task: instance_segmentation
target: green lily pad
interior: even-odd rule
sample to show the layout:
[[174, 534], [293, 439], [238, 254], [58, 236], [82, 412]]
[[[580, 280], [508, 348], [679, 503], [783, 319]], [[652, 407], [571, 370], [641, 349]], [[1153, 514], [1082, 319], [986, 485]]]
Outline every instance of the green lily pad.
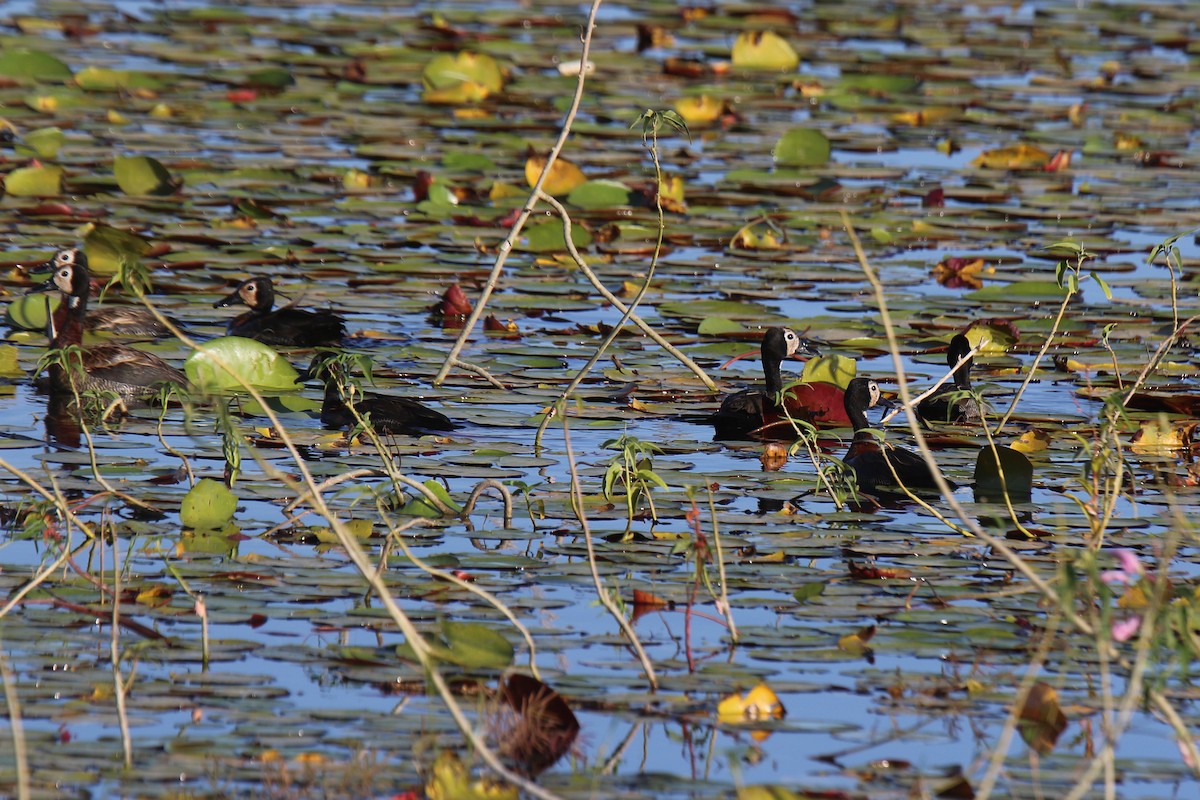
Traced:
[[180, 508], [180, 519], [185, 527], [203, 530], [218, 528], [228, 522], [236, 512], [237, 498], [222, 482], [206, 478], [198, 481], [185, 495]]
[[831, 150], [829, 139], [820, 131], [807, 128], [793, 128], [785, 133], [776, 144], [773, 155], [775, 163], [780, 166], [795, 167], [808, 167], [824, 165], [829, 161]]
[[113, 170], [118, 185], [124, 193], [132, 196], [161, 195], [172, 195], [178, 188], [179, 184], [162, 164], [155, 159], [143, 156], [123, 157], [118, 156], [114, 159]]
[[134, 89], [157, 91], [164, 86], [163, 81], [149, 75], [135, 71], [110, 69], [88, 66], [74, 75], [76, 85], [87, 91], [102, 91], [113, 92]]
[[991, 445], [980, 448], [975, 469], [975, 494], [978, 502], [1001, 502], [1006, 492], [1012, 503], [1030, 502], [1032, 492], [1033, 465], [1023, 453], [998, 444], [994, 449]]
[[0, 76], [19, 79], [28, 79], [51, 82], [60, 82], [68, 80], [72, 77], [72, 72], [65, 63], [51, 55], [42, 51], [22, 48], [0, 50]]
[[64, 171], [62, 167], [51, 165], [41, 165], [15, 169], [4, 177], [4, 188], [7, 195], [22, 197], [53, 197], [61, 194]]
[[[191, 383], [205, 392], [239, 391], [246, 384], [262, 389], [292, 390], [296, 388], [297, 372], [287, 360], [269, 346], [248, 338], [227, 336], [198, 345], [197, 350], [184, 362], [184, 371]], [[218, 362], [223, 363], [228, 370], [220, 366]]]
[[577, 187], [568, 194], [567, 201], [571, 205], [585, 209], [609, 208], [628, 205], [631, 191], [629, 187], [617, 181], [600, 179], [589, 181]]
[[857, 362], [853, 359], [840, 355], [832, 354], [809, 359], [805, 364], [801, 374], [801, 380], [806, 383], [820, 382], [832, 384], [844, 390], [848, 387], [850, 381], [855, 377], [857, 370]]
[[423, 79], [427, 88], [435, 90], [449, 90], [464, 84], [477, 84], [490, 93], [499, 92], [503, 87], [503, 73], [495, 59], [486, 54], [465, 51], [457, 53], [442, 53], [437, 55], [426, 64], [423, 73]]
[[491, 626], [479, 623], [444, 620], [441, 624], [441, 632], [446, 645], [445, 655], [448, 660], [463, 667], [475, 669], [503, 669], [511, 665], [514, 655], [514, 650], [511, 643]]
[[48, 127], [32, 131], [24, 136], [16, 149], [18, 153], [42, 159], [52, 160], [57, 158], [59, 151], [66, 140], [66, 135], [62, 130], [56, 127]]
[[[562, 252], [566, 250], [566, 243], [562, 223], [556, 220], [529, 225], [523, 231], [524, 243], [524, 249], [535, 253], [548, 252]], [[586, 247], [592, 243], [592, 234], [577, 223], [571, 229], [572, 241], [577, 248]]]
[[6, 321], [9, 326], [23, 330], [46, 331], [50, 315], [56, 310], [61, 301], [61, 296], [56, 293], [38, 293], [16, 297], [8, 305], [6, 309]]
[[[442, 512], [437, 509], [424, 496], [416, 496], [404, 505], [399, 511], [401, 515], [431, 518], [439, 518], [443, 516]], [[461, 506], [452, 499], [441, 482], [435, 479], [429, 479], [422, 484], [447, 506], [457, 512], [461, 512]]]

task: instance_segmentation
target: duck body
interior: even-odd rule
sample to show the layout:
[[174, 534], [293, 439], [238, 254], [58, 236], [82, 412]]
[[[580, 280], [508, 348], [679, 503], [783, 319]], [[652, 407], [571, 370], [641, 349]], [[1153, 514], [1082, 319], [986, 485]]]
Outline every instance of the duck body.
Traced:
[[951, 341], [947, 353], [947, 366], [953, 369], [953, 386], [944, 386], [936, 392], [919, 403], [917, 409], [921, 417], [932, 422], [943, 422], [961, 424], [978, 424], [982, 419], [982, 411], [976, 398], [962, 393], [972, 392], [970, 373], [974, 360], [969, 358], [960, 366], [955, 366], [970, 353], [971, 346], [966, 336], [960, 333], [955, 335]]
[[794, 433], [784, 414], [776, 407], [776, 399], [784, 387], [780, 368], [783, 360], [798, 355], [820, 355], [814, 344], [788, 328], [772, 327], [764, 333], [761, 349], [765, 389], [745, 389], [726, 396], [719, 409], [708, 419], [715, 429], [717, 439], [772, 438], [794, 438]]
[[213, 304], [218, 308], [242, 302], [251, 310], [238, 315], [227, 324], [227, 335], [254, 339], [265, 344], [280, 346], [309, 347], [338, 344], [345, 334], [345, 320], [333, 311], [314, 311], [288, 306], [274, 309], [274, 289], [270, 278], [258, 277], [245, 280], [229, 295]]
[[[869, 426], [866, 416], [867, 409], [890, 404], [883, 397], [875, 381], [865, 378], [854, 378], [848, 385], [845, 395], [845, 410], [854, 430], [854, 437], [843, 461], [855, 474], [858, 488], [868, 493], [874, 493], [877, 487], [898, 487], [901, 483], [910, 490], [937, 490], [937, 485], [933, 470], [923, 457], [913, 451], [881, 443], [876, 436], [867, 430]], [[956, 483], [945, 479], [951, 491], [956, 488]]]
[[[119, 344], [100, 344], [82, 348], [78, 352], [79, 364], [66, 369], [60, 362], [49, 366], [48, 390], [53, 394], [73, 394], [77, 392], [93, 392], [114, 393], [125, 399], [153, 397], [169, 386], [187, 387], [187, 379], [182, 373], [155, 355]], [[67, 348], [81, 347], [91, 286], [86, 257], [80, 249], [68, 249], [58, 252], [49, 264], [53, 271], [49, 279], [31, 291], [56, 289], [64, 296], [60, 308], [66, 309], [59, 322], [57, 315], [52, 320], [50, 350], [67, 350], [66, 359], [75, 358]]]
[[310, 368], [297, 380], [320, 379], [325, 386], [320, 419], [325, 427], [333, 429], [354, 428], [359, 422], [357, 416], [368, 418], [377, 432], [384, 435], [418, 435], [434, 432], [445, 432], [457, 429], [460, 425], [441, 413], [409, 398], [365, 392], [359, 393], [352, 403], [347, 403], [343, 396], [346, 379], [343, 367], [326, 354], [316, 356]]
[[[126, 336], [139, 336], [159, 338], [173, 335], [172, 331], [162, 322], [151, 313], [143, 309], [115, 307], [104, 307], [88, 311], [84, 321], [84, 330], [94, 332], [106, 332]], [[166, 320], [179, 329], [183, 328], [179, 321], [166, 315]]]

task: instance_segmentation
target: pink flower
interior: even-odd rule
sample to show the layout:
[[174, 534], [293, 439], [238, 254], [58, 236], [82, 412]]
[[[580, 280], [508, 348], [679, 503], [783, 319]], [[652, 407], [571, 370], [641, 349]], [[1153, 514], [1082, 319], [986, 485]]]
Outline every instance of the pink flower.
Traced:
[[1133, 616], [1113, 623], [1111, 632], [1113, 640], [1119, 642], [1123, 642], [1127, 641], [1137, 633], [1141, 623], [1141, 617], [1137, 616]]
[[1137, 581], [1144, 572], [1136, 553], [1128, 549], [1119, 549], [1112, 552], [1122, 567], [1118, 570], [1109, 570], [1101, 573], [1101, 580], [1110, 585], [1128, 585]]

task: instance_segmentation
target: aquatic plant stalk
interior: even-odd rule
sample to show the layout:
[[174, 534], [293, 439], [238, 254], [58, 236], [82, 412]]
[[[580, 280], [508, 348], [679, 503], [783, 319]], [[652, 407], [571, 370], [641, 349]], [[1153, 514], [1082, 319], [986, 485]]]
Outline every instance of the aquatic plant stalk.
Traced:
[[[566, 143], [583, 97], [588, 72], [587, 66], [598, 13], [603, 0], [592, 0], [581, 40], [580, 68], [574, 93], [555, 142], [548, 155], [541, 174], [538, 178], [525, 204], [505, 239], [498, 248], [499, 252], [486, 282], [472, 312], [465, 322], [459, 335], [433, 381], [433, 386], [441, 386], [453, 367], [467, 368], [466, 364], [459, 357], [497, 286], [505, 264], [522, 230], [533, 211], [542, 188]], [[482, 368], [477, 367], [471, 371], [481, 372]]]
[[614, 602], [605, 588], [597, 567], [596, 555], [592, 535], [584, 507], [581, 483], [571, 443], [569, 426], [566, 415], [560, 415], [563, 421], [564, 444], [571, 481], [571, 504], [577, 518], [580, 523], [587, 551], [589, 565], [598, 600], [616, 621], [628, 640], [641, 665], [652, 691], [657, 691], [658, 682], [654, 667], [631, 624]]

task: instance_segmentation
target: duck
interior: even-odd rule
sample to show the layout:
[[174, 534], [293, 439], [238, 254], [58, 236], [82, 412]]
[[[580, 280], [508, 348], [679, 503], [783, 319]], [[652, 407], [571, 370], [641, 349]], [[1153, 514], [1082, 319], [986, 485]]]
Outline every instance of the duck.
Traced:
[[[50, 364], [47, 388], [51, 394], [72, 394], [86, 392], [115, 393], [124, 400], [149, 398], [172, 386], [186, 388], [189, 384], [184, 374], [157, 356], [128, 346], [107, 343], [83, 347], [81, 359], [82, 374], [73, 381], [71, 373], [60, 364]], [[30, 289], [30, 293], [57, 289], [62, 296], [63, 315], [51, 317], [49, 347], [51, 351], [81, 346], [91, 288], [91, 279], [85, 254], [80, 248], [60, 249], [46, 265], [53, 271], [46, 281]]]
[[344, 367], [336, 352], [317, 353], [307, 370], [296, 379], [298, 383], [319, 379], [325, 387], [321, 413], [322, 424], [329, 429], [352, 429], [360, 423], [356, 415], [368, 418], [376, 431], [384, 435], [407, 435], [418, 436], [425, 433], [450, 431], [460, 428], [459, 424], [437, 411], [409, 398], [365, 392], [355, 392], [356, 397], [351, 405], [346, 402], [344, 395], [347, 379]]
[[[851, 422], [854, 432], [852, 443], [842, 461], [855, 474], [857, 487], [866, 493], [874, 493], [877, 486], [898, 487], [898, 480], [911, 491], [936, 490], [937, 486], [933, 471], [923, 457], [913, 451], [883, 443], [870, 430], [865, 411], [873, 407], [892, 407], [891, 401], [884, 398], [876, 382], [866, 377], [856, 377], [850, 381], [845, 392], [845, 411]], [[951, 491], [957, 487], [953, 481], [945, 479]]]
[[942, 386], [938, 391], [919, 402], [917, 408], [921, 418], [934, 422], [944, 422], [962, 424], [974, 424], [982, 421], [982, 411], [976, 398], [965, 393], [973, 392], [970, 375], [974, 359], [968, 358], [959, 367], [959, 362], [971, 352], [971, 345], [967, 337], [960, 332], [952, 338], [947, 353], [947, 366], [953, 370], [953, 386]]
[[228, 322], [227, 335], [254, 339], [265, 344], [280, 346], [313, 347], [339, 344], [345, 333], [345, 321], [340, 315], [328, 310], [315, 311], [297, 308], [290, 305], [273, 310], [275, 295], [272, 280], [266, 277], [253, 277], [240, 283], [231, 294], [213, 304], [216, 309], [238, 303], [244, 303], [251, 309]]
[[786, 426], [786, 438], [794, 438], [790, 424], [782, 425], [781, 416], [776, 408], [776, 400], [784, 385], [781, 373], [781, 365], [783, 361], [796, 355], [817, 356], [819, 352], [814, 343], [787, 327], [770, 327], [764, 333], [761, 346], [761, 357], [765, 381], [765, 389], [743, 389], [724, 398], [718, 411], [711, 415], [709, 421], [715, 427], [717, 439], [745, 438], [752, 434], [767, 436], [774, 434], [783, 435]]
[[[84, 321], [84, 330], [90, 332], [105, 332], [123, 336], [160, 338], [174, 335], [173, 331], [153, 314], [144, 309], [120, 307], [104, 307], [88, 311]], [[180, 321], [164, 314], [164, 319], [177, 329], [186, 330]]]

